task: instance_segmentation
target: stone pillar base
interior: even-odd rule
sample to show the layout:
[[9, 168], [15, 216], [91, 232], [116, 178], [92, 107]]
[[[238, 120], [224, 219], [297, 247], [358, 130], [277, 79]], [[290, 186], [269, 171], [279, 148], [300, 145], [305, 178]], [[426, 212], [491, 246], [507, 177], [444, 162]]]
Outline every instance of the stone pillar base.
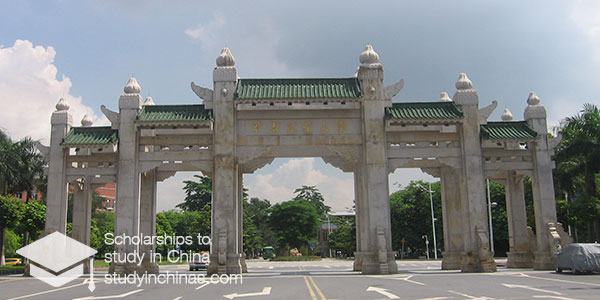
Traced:
[[532, 268], [533, 266], [533, 255], [531, 252], [517, 251], [512, 251], [507, 253], [507, 268]]
[[[218, 259], [218, 254], [210, 254], [210, 262], [207, 269], [207, 275], [219, 274], [217, 275], [226, 274], [239, 274], [243, 273], [242, 262], [243, 259], [241, 254], [237, 253], [229, 253], [225, 264], [219, 264]], [[246, 265], [244, 260], [243, 264]]]
[[461, 253], [459, 252], [449, 252], [447, 251], [442, 253], [442, 262], [441, 269], [444, 270], [460, 270], [461, 268]]
[[363, 255], [363, 253], [361, 252], [354, 252], [354, 256], [353, 271], [362, 271]]
[[554, 260], [554, 256], [552, 255], [548, 252], [535, 252], [534, 255], [534, 259], [533, 266], [534, 270], [554, 270], [555, 268]]
[[247, 266], [245, 259], [245, 255], [242, 255], [241, 258], [240, 262], [242, 270], [242, 273], [248, 273], [248, 269]]
[[138, 271], [137, 269], [138, 274], [145, 274], [143, 273], [152, 274], [158, 274], [159, 272], [159, 267], [157, 263], [153, 262], [141, 262], [143, 263], [139, 266], [138, 267]]
[[361, 270], [362, 274], [394, 274], [398, 273], [398, 269], [397, 265], [395, 261], [395, 251], [391, 251], [387, 253], [387, 262], [383, 263], [383, 264], [378, 261], [378, 252], [362, 252], [362, 265]]
[[134, 263], [114, 263], [114, 262], [110, 264], [108, 272], [110, 274], [115, 273], [119, 275], [124, 275], [137, 273], [138, 269], [138, 265]]
[[493, 258], [493, 252], [489, 252], [487, 259], [481, 260], [478, 254], [474, 254], [471, 252], [462, 252], [461, 255], [462, 256], [461, 261], [461, 268], [460, 268], [462, 272], [496, 272], [497, 270], [495, 261]]

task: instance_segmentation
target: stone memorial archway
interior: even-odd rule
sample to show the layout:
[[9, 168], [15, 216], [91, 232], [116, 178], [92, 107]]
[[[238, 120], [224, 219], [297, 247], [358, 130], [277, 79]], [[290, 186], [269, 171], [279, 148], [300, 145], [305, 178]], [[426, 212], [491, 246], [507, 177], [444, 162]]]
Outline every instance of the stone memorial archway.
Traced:
[[[102, 106], [102, 110], [112, 124], [108, 127], [93, 127], [89, 120], [82, 120], [82, 127], [73, 127], [68, 104], [61, 98], [52, 117], [51, 147], [39, 146], [49, 159], [46, 233], [56, 231], [65, 232], [68, 185], [75, 186], [73, 237], [89, 245], [89, 218], [91, 191], [98, 185], [117, 182], [115, 235], [155, 235], [156, 183], [182, 171], [199, 171], [213, 178], [212, 225], [209, 273], [234, 274], [246, 271], [242, 245], [242, 174], [251, 173], [278, 157], [321, 157], [328, 163], [354, 175], [357, 225], [357, 248], [354, 269], [365, 274], [398, 273], [391, 242], [388, 174], [398, 168], [418, 168], [441, 179], [445, 240], [442, 268], [472, 272], [495, 271], [496, 266], [490, 251], [484, 183], [486, 177], [503, 183], [507, 190], [510, 236], [509, 266], [552, 270], [556, 239], [556, 215], [552, 176], [552, 151], [558, 140], [547, 137], [546, 112], [534, 92], [528, 97], [524, 121], [513, 121], [510, 112], [505, 111], [502, 122], [486, 121], [498, 103], [479, 109], [478, 94], [465, 74], [460, 74], [452, 100], [444, 92], [439, 102], [393, 103], [391, 99], [403, 88], [404, 80], [388, 87], [383, 84], [383, 69], [377, 53], [369, 45], [360, 55], [360, 64], [356, 75], [346, 78], [309, 78], [253, 79], [239, 78], [233, 56], [226, 47], [217, 58], [212, 89], [191, 84], [191, 88], [204, 102], [197, 105], [155, 105], [151, 98], [142, 99], [138, 82], [132, 76], [119, 99], [119, 110], [114, 111]], [[524, 175], [532, 177], [537, 231], [534, 251], [529, 243], [522, 183]], [[112, 264], [109, 271], [118, 273], [158, 272], [158, 265], [146, 260], [139, 266], [128, 264]], [[154, 246], [117, 245], [114, 250], [119, 253], [138, 251], [149, 254]]]

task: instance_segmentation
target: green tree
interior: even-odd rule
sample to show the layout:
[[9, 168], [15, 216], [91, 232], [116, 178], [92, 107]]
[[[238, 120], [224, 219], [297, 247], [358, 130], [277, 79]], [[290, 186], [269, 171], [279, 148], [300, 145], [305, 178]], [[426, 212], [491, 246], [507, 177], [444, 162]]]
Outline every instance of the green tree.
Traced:
[[5, 266], [4, 247], [5, 232], [7, 228], [8, 229], [15, 227], [18, 223], [21, 216], [21, 203], [17, 200], [11, 197], [0, 196], [0, 266]]
[[[36, 240], [39, 234], [44, 228], [46, 217], [46, 206], [37, 201], [32, 201], [23, 205], [22, 216], [18, 227], [19, 231], [28, 236], [32, 238]], [[25, 245], [29, 244], [27, 238], [24, 243]]]
[[90, 233], [90, 246], [98, 251], [98, 256], [103, 257], [107, 253], [113, 252], [113, 246], [105, 243], [105, 237], [104, 239], [106, 233], [114, 233], [114, 225], [115, 217], [113, 212], [105, 211], [94, 211], [92, 215]]
[[316, 209], [309, 201], [302, 199], [297, 199], [273, 205], [270, 209], [270, 215], [268, 219], [268, 223], [275, 232], [278, 238], [277, 240], [280, 246], [284, 248], [299, 248], [307, 245], [310, 240], [315, 238], [315, 234], [320, 227], [319, 216]]
[[[391, 220], [392, 230], [392, 245], [393, 249], [399, 252], [402, 246], [401, 240], [405, 238], [405, 251], [410, 247], [412, 256], [418, 256], [424, 254], [426, 250], [425, 242], [422, 238], [423, 235], [427, 235], [430, 242], [433, 243], [431, 217], [430, 198], [429, 193], [421, 187], [429, 187], [424, 181], [411, 181], [408, 186], [394, 193], [390, 197]], [[443, 244], [442, 223], [442, 214], [440, 192], [440, 184], [437, 182], [432, 185], [433, 192], [434, 211], [436, 220], [436, 230], [437, 244], [440, 249]]]
[[345, 254], [352, 256], [356, 249], [356, 226], [355, 217], [333, 217], [331, 221], [337, 228], [333, 231], [331, 233], [328, 240], [330, 249], [336, 251], [340, 251]]
[[244, 226], [243, 230], [244, 242], [244, 250], [249, 257], [253, 257], [266, 246], [273, 245], [276, 241], [274, 233], [268, 223], [268, 212], [271, 205], [267, 199], [261, 200], [258, 198], [252, 198], [244, 202]]
[[303, 185], [301, 188], [297, 188], [294, 192], [295, 194], [294, 200], [304, 199], [313, 205], [316, 209], [319, 217], [323, 217], [329, 212], [331, 208], [324, 204], [324, 199], [322, 195], [315, 186], [307, 186]]
[[580, 222], [575, 222], [585, 226], [577, 226], [581, 229], [587, 229], [587, 241], [600, 240], [600, 203], [598, 191], [598, 181], [597, 177], [600, 172], [600, 109], [595, 105], [587, 103], [579, 114], [566, 118], [562, 121], [558, 131], [563, 138], [557, 149], [556, 154], [557, 168], [555, 172], [559, 188], [569, 194], [576, 203], [567, 206], [568, 210], [578, 211], [584, 215], [573, 214], [579, 217]]
[[36, 184], [36, 178], [42, 177], [43, 173], [43, 167], [45, 163], [42, 156], [36, 150], [32, 139], [28, 137], [14, 143], [4, 132], [0, 131], [0, 182], [1, 190], [3, 195], [18, 193], [25, 191], [31, 196]]
[[184, 182], [185, 185], [184, 188], [186, 195], [184, 202], [177, 205], [176, 207], [180, 208], [185, 211], [211, 211], [210, 207], [212, 198], [212, 181], [210, 177], [206, 176], [194, 175], [194, 177], [199, 179], [199, 182], [189, 180]]

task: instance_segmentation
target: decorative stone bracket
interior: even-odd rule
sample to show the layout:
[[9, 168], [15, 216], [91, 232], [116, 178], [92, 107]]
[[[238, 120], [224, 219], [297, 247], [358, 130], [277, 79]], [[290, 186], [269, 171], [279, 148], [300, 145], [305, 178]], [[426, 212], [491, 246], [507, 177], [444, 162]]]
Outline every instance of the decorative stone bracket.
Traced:
[[197, 85], [193, 82], [191, 82], [191, 87], [195, 94], [200, 98], [204, 100], [205, 108], [208, 109], [212, 109], [213, 97], [213, 90], [211, 89], [202, 87]]
[[479, 124], [487, 124], [487, 120], [496, 108], [498, 104], [498, 103], [495, 99], [491, 104], [483, 108], [479, 109]]
[[103, 113], [111, 123], [111, 128], [114, 129], [119, 129], [120, 123], [120, 113], [113, 111], [109, 109], [104, 105], [101, 105], [100, 108]]

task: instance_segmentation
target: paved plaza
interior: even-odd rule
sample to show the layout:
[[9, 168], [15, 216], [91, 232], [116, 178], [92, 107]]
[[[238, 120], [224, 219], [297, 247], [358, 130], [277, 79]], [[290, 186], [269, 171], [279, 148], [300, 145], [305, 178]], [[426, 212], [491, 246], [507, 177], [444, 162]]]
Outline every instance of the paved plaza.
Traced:
[[[557, 274], [551, 271], [534, 271], [530, 269], [508, 269], [500, 266], [497, 273], [462, 273], [458, 271], [441, 271], [439, 261], [397, 261], [399, 273], [391, 275], [363, 275], [352, 271], [352, 262], [344, 260], [326, 260], [314, 262], [271, 262], [260, 260], [248, 260], [249, 273], [244, 274], [240, 282], [236, 284], [142, 284], [138, 286], [134, 284], [105, 284], [104, 279], [106, 272], [96, 272], [94, 279], [96, 288], [92, 294], [88, 289], [89, 281], [88, 277], [78, 279], [60, 288], [54, 288], [36, 279], [12, 276], [0, 277], [0, 299], [7, 299], [165, 299], [169, 300], [198, 299], [232, 299], [243, 298], [251, 300], [272, 299], [413, 299], [597, 299], [600, 292], [600, 275], [573, 275], [568, 272]], [[205, 274], [205, 272], [189, 272], [186, 265], [161, 266], [161, 274], [178, 272], [182, 274]]]

